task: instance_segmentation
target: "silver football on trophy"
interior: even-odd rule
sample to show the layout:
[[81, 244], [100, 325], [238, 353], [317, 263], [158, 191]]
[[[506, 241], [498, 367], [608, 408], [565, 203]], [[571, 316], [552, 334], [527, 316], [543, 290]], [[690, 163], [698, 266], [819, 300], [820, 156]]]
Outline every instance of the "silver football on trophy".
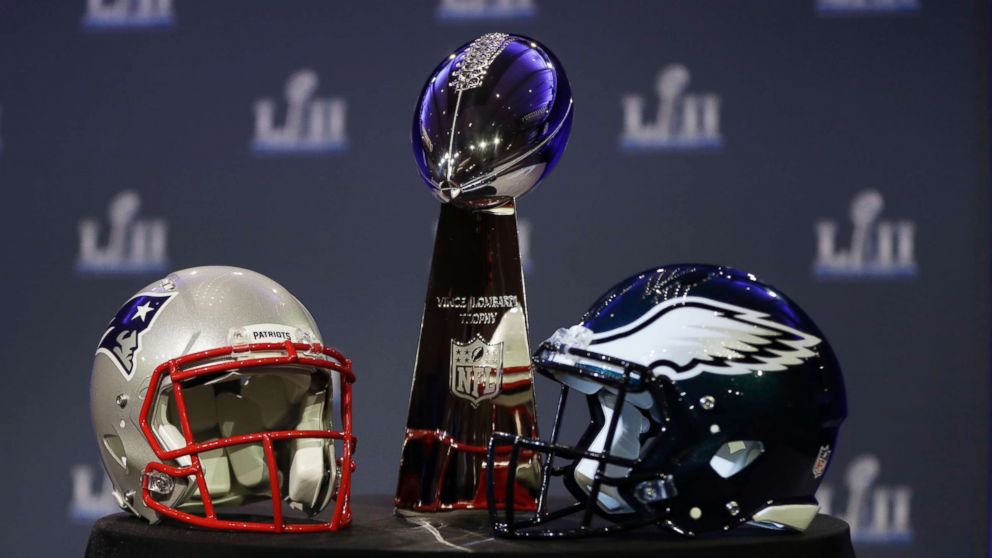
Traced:
[[556, 164], [567, 143], [573, 112], [570, 86], [562, 66], [551, 51], [530, 38], [502, 33], [488, 33], [450, 54], [429, 77], [417, 104], [412, 130], [413, 148], [421, 175], [436, 197], [443, 202], [469, 207], [486, 207], [500, 204], [523, 195], [536, 186]]

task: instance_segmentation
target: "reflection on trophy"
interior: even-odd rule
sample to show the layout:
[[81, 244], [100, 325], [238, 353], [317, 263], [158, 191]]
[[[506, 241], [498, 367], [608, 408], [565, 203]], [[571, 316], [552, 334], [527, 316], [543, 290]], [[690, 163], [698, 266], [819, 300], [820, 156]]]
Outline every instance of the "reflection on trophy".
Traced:
[[[417, 104], [413, 127], [413, 146], [420, 173], [434, 195], [442, 202], [414, 375], [396, 499], [396, 508], [426, 512], [487, 507], [485, 488], [485, 452], [490, 434], [495, 430], [537, 438], [537, 430], [527, 334], [526, 305], [514, 200], [534, 188], [555, 165], [566, 145], [572, 117], [571, 90], [562, 68], [552, 52], [529, 38], [491, 32], [456, 50], [430, 75]], [[517, 510], [535, 509], [539, 462], [534, 456], [519, 461], [512, 505]], [[498, 458], [493, 470], [496, 479], [505, 478]]]

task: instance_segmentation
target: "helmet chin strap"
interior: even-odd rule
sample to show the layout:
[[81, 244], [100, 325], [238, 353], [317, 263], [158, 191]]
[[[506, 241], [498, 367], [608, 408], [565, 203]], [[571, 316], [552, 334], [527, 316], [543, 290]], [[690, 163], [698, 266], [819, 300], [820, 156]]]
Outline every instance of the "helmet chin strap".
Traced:
[[[640, 453], [640, 434], [649, 428], [648, 421], [635, 405], [624, 403], [619, 410], [620, 415], [610, 448], [605, 448], [609, 428], [615, 409], [616, 395], [603, 389], [598, 395], [604, 418], [603, 425], [587, 449], [592, 452], [603, 452], [615, 457], [630, 459], [636, 459]], [[601, 485], [596, 501], [600, 508], [611, 513], [624, 513], [634, 511], [620, 495], [615, 486]], [[587, 495], [591, 490], [595, 476], [600, 464], [597, 460], [585, 458], [579, 461], [574, 471], [574, 479]], [[630, 468], [619, 465], [608, 464], [604, 473], [609, 477], [624, 477], [630, 472]]]

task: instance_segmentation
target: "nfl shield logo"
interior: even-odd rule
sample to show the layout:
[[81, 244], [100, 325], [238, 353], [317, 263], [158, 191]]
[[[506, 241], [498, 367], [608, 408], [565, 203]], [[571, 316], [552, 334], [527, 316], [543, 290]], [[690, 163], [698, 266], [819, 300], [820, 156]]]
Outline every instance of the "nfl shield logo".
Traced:
[[829, 445], [824, 445], [819, 450], [819, 452], [813, 468], [813, 474], [814, 478], [820, 478], [824, 473], [828, 465], [830, 456], [832, 452]]
[[494, 398], [499, 394], [503, 376], [503, 342], [489, 344], [479, 335], [465, 344], [452, 339], [451, 344], [451, 357], [450, 390], [456, 396], [467, 400], [476, 407], [481, 401]]

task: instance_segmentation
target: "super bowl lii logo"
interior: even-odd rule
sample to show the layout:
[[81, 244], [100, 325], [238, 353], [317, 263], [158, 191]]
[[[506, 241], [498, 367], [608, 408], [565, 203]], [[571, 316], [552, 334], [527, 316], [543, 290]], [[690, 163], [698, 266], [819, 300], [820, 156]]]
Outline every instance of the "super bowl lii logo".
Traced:
[[701, 150], [719, 148], [722, 144], [720, 125], [721, 98], [718, 94], [703, 92], [697, 93], [689, 92], [690, 72], [684, 65], [674, 64], [661, 69], [655, 83], [655, 103], [651, 103], [645, 96], [636, 94], [625, 95], [622, 99], [623, 117], [623, 129], [620, 139], [621, 148], [627, 150]]
[[114, 497], [112, 484], [109, 477], [101, 470], [88, 464], [75, 464], [70, 471], [71, 477], [72, 492], [68, 512], [71, 520], [81, 523], [89, 523], [112, 513], [119, 512], [121, 508]]
[[89, 30], [160, 29], [173, 26], [175, 22], [172, 0], [87, 0], [85, 13], [82, 20], [83, 28]]
[[315, 96], [320, 80], [314, 70], [304, 69], [292, 74], [286, 82], [285, 91], [285, 108], [281, 110], [276, 100], [268, 98], [257, 100], [254, 106], [255, 134], [251, 145], [253, 152], [261, 154], [323, 153], [341, 151], [347, 147], [346, 124], [346, 101], [339, 97], [320, 98]]
[[822, 513], [838, 516], [849, 524], [852, 540], [861, 543], [907, 543], [912, 541], [911, 511], [912, 489], [907, 486], [890, 486], [876, 483], [882, 470], [877, 456], [866, 454], [857, 457], [849, 463], [843, 476], [844, 489], [831, 484], [823, 483], [815, 495]]
[[816, 0], [816, 13], [823, 16], [903, 14], [916, 13], [920, 11], [920, 5], [919, 0]]
[[856, 194], [851, 202], [849, 211], [850, 231], [846, 247], [842, 247], [841, 233], [842, 227], [834, 220], [820, 220], [815, 225], [817, 253], [813, 266], [814, 275], [822, 278], [843, 277], [909, 277], [917, 275], [917, 265], [915, 257], [915, 224], [908, 220], [884, 220], [879, 218], [884, 207], [884, 199], [878, 191], [869, 189]]
[[91, 218], [82, 220], [78, 225], [79, 249], [76, 267], [78, 273], [85, 275], [132, 275], [163, 272], [168, 268], [167, 247], [167, 222], [162, 219], [138, 218], [142, 200], [136, 192], [124, 191], [114, 196], [108, 205], [106, 225], [99, 220]]
[[442, 21], [463, 20], [497, 20], [526, 19], [533, 18], [536, 14], [537, 10], [534, 0], [440, 0], [436, 10], [436, 18]]

